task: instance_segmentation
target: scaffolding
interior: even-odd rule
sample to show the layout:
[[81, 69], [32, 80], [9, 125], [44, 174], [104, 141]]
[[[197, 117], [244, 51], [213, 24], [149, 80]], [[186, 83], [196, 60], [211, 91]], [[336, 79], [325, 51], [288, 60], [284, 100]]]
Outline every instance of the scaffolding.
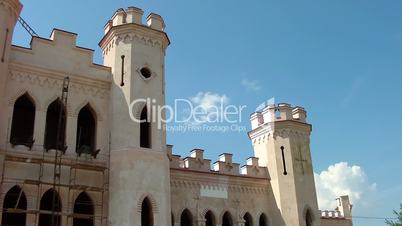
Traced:
[[[109, 163], [110, 153], [104, 154], [100, 154], [102, 160], [97, 162], [87, 158], [76, 156], [63, 157], [67, 147], [64, 146], [64, 142], [60, 142], [60, 131], [58, 131], [57, 140], [57, 149], [53, 155], [44, 151], [39, 156], [37, 152], [22, 154], [11, 152], [6, 147], [4, 161], [2, 166], [1, 185], [1, 199], [3, 201], [8, 191], [4, 191], [4, 183], [19, 185], [21, 190], [14, 208], [2, 208], [2, 213], [20, 213], [33, 214], [36, 226], [39, 222], [39, 218], [40, 214], [51, 214], [52, 218], [52, 226], [63, 225], [55, 219], [61, 219], [63, 215], [67, 221], [67, 225], [73, 225], [74, 218], [87, 219], [92, 219], [96, 226], [101, 226], [106, 225], [107, 219], [107, 211], [105, 211], [105, 202], [109, 185]], [[55, 211], [56, 202], [55, 191], [52, 200], [52, 212], [40, 210], [40, 206], [41, 196], [44, 191], [49, 189], [50, 186], [60, 195], [61, 189], [67, 193], [67, 199], [63, 202], [68, 204], [59, 212]], [[37, 165], [36, 169], [38, 170], [37, 179], [27, 179], [25, 175], [19, 175], [13, 178], [5, 176], [7, 162], [11, 162], [28, 163], [32, 165]], [[92, 201], [94, 211], [93, 215], [74, 213], [74, 205], [77, 203], [72, 199], [82, 192], [88, 192], [95, 193], [98, 198]], [[84, 171], [97, 172], [101, 177], [100, 186], [95, 186], [83, 185], [81, 180], [80, 182], [77, 176], [81, 173], [78, 171]], [[17, 208], [22, 194], [27, 186], [35, 187], [35, 194], [26, 195], [27, 200], [35, 200], [36, 205], [34, 210], [28, 206], [26, 210]], [[69, 81], [68, 77], [63, 80], [62, 95], [63, 106], [67, 106], [67, 98]], [[45, 168], [53, 166], [53, 182], [49, 178], [45, 178]], [[62, 174], [68, 167], [68, 177], [66, 183], [62, 183]], [[65, 129], [61, 121], [62, 114], [59, 118], [58, 126], [59, 130]]]

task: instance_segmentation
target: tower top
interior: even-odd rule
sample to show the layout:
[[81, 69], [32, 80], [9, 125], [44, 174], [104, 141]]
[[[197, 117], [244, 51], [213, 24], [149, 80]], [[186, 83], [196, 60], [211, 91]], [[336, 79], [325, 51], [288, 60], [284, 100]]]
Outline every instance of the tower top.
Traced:
[[104, 30], [104, 36], [98, 45], [102, 48], [104, 48], [106, 43], [109, 43], [108, 37], [110, 37], [110, 34], [117, 30], [122, 31], [125, 33], [130, 30], [135, 30], [141, 33], [155, 34], [151, 36], [164, 36], [163, 39], [164, 47], [167, 47], [170, 43], [169, 39], [165, 31], [165, 24], [163, 18], [159, 15], [155, 13], [150, 13], [146, 18], [146, 23], [143, 23], [142, 20], [144, 12], [142, 9], [135, 7], [131, 6], [126, 9], [121, 8], [116, 11], [111, 18], [105, 25]]
[[22, 5], [19, 0], [0, 0], [0, 5], [3, 5], [8, 7], [11, 11], [10, 11], [15, 18], [16, 19], [19, 15], [21, 11], [23, 6]]
[[154, 13], [150, 13], [146, 18], [146, 24], [142, 24], [142, 17], [144, 13], [142, 9], [135, 7], [130, 6], [132, 7], [128, 7], [125, 11], [122, 7], [116, 11], [112, 17], [106, 24], [104, 29], [105, 33], [106, 34], [107, 34], [109, 30], [113, 27], [126, 24], [136, 24], [149, 27], [150, 28], [160, 31], [164, 31], [165, 27], [165, 24], [163, 18], [159, 15]]

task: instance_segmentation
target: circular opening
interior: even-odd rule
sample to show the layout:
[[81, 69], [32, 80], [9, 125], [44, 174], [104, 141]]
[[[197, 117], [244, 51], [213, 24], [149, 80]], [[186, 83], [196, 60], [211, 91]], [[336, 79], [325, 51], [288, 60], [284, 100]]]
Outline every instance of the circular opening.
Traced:
[[150, 78], [151, 76], [151, 71], [147, 68], [145, 67], [140, 70], [141, 74], [144, 78]]

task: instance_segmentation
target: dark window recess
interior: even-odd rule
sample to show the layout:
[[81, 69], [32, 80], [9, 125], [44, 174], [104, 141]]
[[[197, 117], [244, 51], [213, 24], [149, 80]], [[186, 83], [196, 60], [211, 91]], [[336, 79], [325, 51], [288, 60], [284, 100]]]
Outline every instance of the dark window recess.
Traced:
[[[67, 147], [65, 145], [65, 138], [66, 116], [66, 110], [63, 104], [59, 98], [50, 104], [47, 110], [46, 119], [45, 133], [45, 137], [44, 146], [45, 150], [55, 149], [65, 151]], [[57, 143], [57, 136], [59, 120], [60, 115], [61, 119], [59, 140]]]
[[231, 215], [229, 212], [226, 212], [223, 216], [222, 222], [222, 226], [233, 226], [233, 223]]
[[12, 124], [11, 128], [10, 141], [11, 145], [24, 145], [30, 148], [32, 148], [34, 142], [33, 135], [34, 131], [35, 111], [35, 107], [34, 103], [32, 99], [28, 94], [24, 94], [16, 100], [13, 111]]
[[9, 33], [9, 29], [7, 27], [6, 32], [5, 38], [4, 40], [3, 49], [2, 53], [1, 62], [4, 62], [5, 58], [5, 53], [7, 45]]
[[76, 143], [77, 141], [76, 151], [79, 156], [83, 153], [85, 154], [89, 154], [96, 158], [97, 154], [99, 153], [100, 149], [96, 150], [95, 140], [96, 132], [96, 115], [88, 103], [86, 106], [81, 109], [78, 115], [77, 126]]
[[125, 56], [123, 55], [121, 56], [121, 60], [122, 64], [120, 65], [122, 65], [121, 70], [121, 81], [120, 86], [124, 86], [124, 62]]
[[263, 214], [262, 214], [259, 219], [259, 226], [267, 226], [267, 219], [265, 215]]
[[253, 226], [252, 221], [252, 216], [248, 213], [246, 213], [243, 218], [245, 222], [244, 226]]
[[[40, 207], [39, 224], [37, 225], [43, 226], [60, 226], [61, 224], [61, 218], [60, 213], [62, 208], [61, 204], [61, 200], [59, 195], [55, 190], [51, 189], [49, 189], [49, 190], [45, 192], [41, 199], [40, 203]], [[56, 215], [53, 220], [53, 225], [52, 224], [52, 209], [54, 205], [54, 211]], [[54, 204], [53, 205], [53, 200], [55, 200]]]
[[[19, 186], [14, 186], [7, 192], [4, 198], [2, 216], [2, 221], [1, 225], [4, 226], [25, 226], [26, 224], [26, 220], [27, 200], [25, 194], [21, 189]], [[13, 211], [16, 207], [17, 211]]]
[[147, 148], [151, 148], [151, 123], [149, 119], [148, 118], [148, 113], [146, 105], [141, 112], [141, 114], [140, 121], [141, 119], [140, 126], [140, 147]]
[[142, 203], [141, 214], [141, 226], [153, 226], [153, 215], [152, 206], [150, 200], [147, 198], [145, 198]]
[[312, 226], [313, 224], [313, 222], [311, 214], [309, 210], [306, 212], [306, 218], [305, 216], [306, 222], [306, 226]]
[[191, 212], [187, 209], [186, 209], [182, 212], [180, 220], [180, 226], [193, 226], [193, 218]]
[[76, 199], [74, 205], [74, 211], [73, 226], [93, 226], [94, 224], [94, 207], [93, 203], [91, 199], [86, 192], [83, 192], [79, 194], [79, 195]]
[[205, 216], [206, 224], [204, 225], [209, 226], [215, 226], [215, 218], [212, 212], [210, 211], [208, 211]]
[[151, 76], [151, 72], [148, 68], [144, 67], [142, 68], [141, 68], [140, 72], [143, 77], [146, 78], [150, 78]]

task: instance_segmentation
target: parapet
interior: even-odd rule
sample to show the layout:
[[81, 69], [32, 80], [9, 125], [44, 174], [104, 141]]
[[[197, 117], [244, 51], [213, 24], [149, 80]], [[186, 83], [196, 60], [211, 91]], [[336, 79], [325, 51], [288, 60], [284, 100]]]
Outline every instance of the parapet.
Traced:
[[104, 30], [106, 35], [111, 28], [115, 26], [119, 26], [125, 24], [136, 24], [149, 27], [155, 30], [164, 31], [165, 27], [165, 24], [163, 18], [159, 15], [154, 13], [150, 13], [147, 17], [146, 20], [146, 24], [142, 24], [142, 17], [144, 13], [143, 10], [136, 7], [129, 7], [125, 10], [121, 8], [116, 11], [112, 17], [106, 24]]
[[170, 157], [170, 168], [175, 169], [184, 169], [193, 171], [204, 172], [213, 174], [217, 174], [239, 176], [243, 176], [261, 178], [268, 178], [267, 168], [259, 166], [258, 162], [258, 158], [252, 157], [248, 158], [246, 164], [240, 168], [240, 164], [236, 163], [233, 163], [233, 155], [229, 153], [224, 153], [219, 156], [218, 161], [214, 162], [211, 169], [211, 160], [207, 159], [204, 159], [204, 149], [194, 149], [190, 151], [190, 155], [182, 159], [180, 156], [171, 154], [171, 145], [168, 149], [168, 154]]
[[304, 108], [297, 106], [293, 107], [289, 104], [285, 103], [281, 103], [276, 105], [268, 105], [264, 107], [261, 111], [253, 112], [250, 116], [251, 125], [253, 130], [257, 128], [263, 124], [272, 122], [289, 120], [302, 122], [306, 123], [307, 114]]
[[349, 196], [345, 195], [346, 196], [341, 196], [336, 199], [337, 203], [337, 208], [336, 206], [335, 210], [327, 211], [329, 210], [320, 211], [321, 213], [321, 218], [328, 219], [352, 219], [352, 209], [353, 205], [350, 204]]

